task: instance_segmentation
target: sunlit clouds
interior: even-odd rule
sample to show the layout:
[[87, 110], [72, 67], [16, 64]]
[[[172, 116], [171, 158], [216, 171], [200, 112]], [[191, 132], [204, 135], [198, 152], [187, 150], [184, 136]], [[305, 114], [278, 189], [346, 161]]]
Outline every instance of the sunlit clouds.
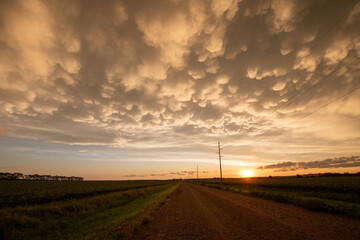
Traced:
[[[3, 143], [8, 141], [13, 144], [0, 159], [3, 166], [13, 165], [21, 169], [18, 149], [25, 139], [31, 139], [36, 146], [30, 152], [41, 148], [41, 144], [50, 143], [68, 153], [45, 164], [52, 164], [63, 159], [81, 158], [84, 176], [87, 161], [136, 162], [157, 162], [151, 170], [140, 168], [122, 166], [123, 176], [161, 174], [153, 177], [182, 177], [173, 173], [194, 170], [193, 162], [203, 163], [206, 176], [216, 175], [216, 145], [219, 138], [224, 145], [224, 161], [235, 162], [256, 167], [285, 162], [301, 162], [356, 155], [360, 141], [360, 91], [345, 95], [360, 86], [360, 4], [353, 1], [252, 1], [223, 0], [205, 1], [196, 0], [147, 1], [28, 1], [3, 1], [0, 6], [0, 133]], [[225, 173], [236, 175], [239, 169], [232, 170], [233, 163], [224, 168]], [[160, 162], [184, 162], [174, 169]], [[46, 159], [49, 153], [44, 153], [41, 158]]]

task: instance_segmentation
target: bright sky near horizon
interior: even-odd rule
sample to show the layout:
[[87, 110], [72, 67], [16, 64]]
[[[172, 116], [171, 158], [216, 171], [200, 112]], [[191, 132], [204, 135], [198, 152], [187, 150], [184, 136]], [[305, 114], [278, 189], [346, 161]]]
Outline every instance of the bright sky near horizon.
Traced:
[[198, 164], [200, 177], [218, 177], [217, 140], [223, 144], [223, 177], [236, 177], [245, 170], [251, 170], [255, 176], [284, 175], [324, 172], [360, 172], [360, 116], [360, 5], [359, 1], [281, 0], [263, 1], [247, 0], [77, 1], [4, 0], [0, 2], [0, 172], [20, 172], [27, 174], [75, 175], [90, 179], [137, 179], [189, 177]]

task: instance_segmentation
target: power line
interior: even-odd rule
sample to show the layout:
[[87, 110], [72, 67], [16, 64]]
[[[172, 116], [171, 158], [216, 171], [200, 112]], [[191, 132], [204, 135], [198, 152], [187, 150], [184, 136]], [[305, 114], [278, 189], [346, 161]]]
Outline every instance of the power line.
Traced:
[[[360, 48], [358, 47], [349, 52], [348, 55], [338, 62], [333, 68], [333, 69], [328, 72], [324, 72], [319, 75], [316, 79], [314, 84], [311, 84], [315, 81], [308, 82], [284, 103], [279, 105], [271, 114], [266, 116], [264, 120], [266, 120], [282, 108], [287, 107], [294, 103], [300, 96], [302, 96], [311, 91], [322, 83], [326, 79], [327, 79], [337, 72], [343, 65], [344, 62], [352, 59]], [[341, 23], [344, 19], [351, 11], [355, 5], [357, 1], [354, 1], [354, 4], [350, 4], [350, 6], [338, 20], [319, 37], [314, 41], [311, 47], [312, 50], [320, 43], [322, 39], [332, 31], [335, 27]], [[327, 106], [356, 91], [358, 89], [354, 89], [356, 90], [351, 91], [344, 95], [330, 102], [319, 108], [313, 112], [303, 117], [292, 122], [289, 126], [296, 122], [309, 116]], [[203, 109], [191, 117], [193, 118], [203, 112]], [[224, 120], [223, 122], [222, 131], [224, 131]], [[219, 160], [221, 161], [221, 157], [219, 155]], [[221, 168], [221, 162], [219, 167]]]
[[328, 28], [326, 32], [319, 38], [318, 38], [316, 42], [313, 42], [312, 48], [313, 48], [320, 43], [323, 38], [329, 33], [339, 24], [343, 21], [345, 17], [349, 14], [356, 4], [357, 4], [358, 0], [355, 0], [353, 4], [350, 5], [350, 6], [344, 13], [338, 21], [336, 21], [334, 25], [331, 26], [333, 27]]
[[284, 107], [286, 107], [293, 103], [295, 101], [294, 99], [299, 96], [304, 95], [312, 90], [316, 87], [327, 77], [327, 78], [332, 75], [341, 68], [343, 63], [348, 60], [352, 57], [354, 57], [357, 55], [353, 55], [360, 49], [360, 47], [358, 47], [351, 51], [348, 55], [338, 62], [330, 73], [323, 73], [315, 80], [320, 80], [311, 86], [310, 84], [301, 90], [299, 91], [293, 96], [282, 106], [276, 109], [275, 112], [280, 109]]
[[[335, 72], [340, 69], [342, 63], [350, 56], [355, 52], [360, 49], [360, 46], [359, 48], [355, 48], [352, 52], [348, 54], [348, 56], [339, 61], [334, 68], [331, 73], [321, 73], [319, 77], [315, 80], [321, 80], [311, 86], [311, 84], [310, 80], [305, 87], [296, 92], [296, 94], [290, 97], [283, 105], [281, 104], [272, 112], [263, 119], [259, 119], [262, 120], [266, 120], [272, 116], [279, 110], [285, 107], [287, 107], [295, 101], [297, 97], [305, 94], [313, 89], [319, 85], [324, 79], [323, 77], [326, 75], [330, 76], [331, 75]], [[357, 2], [358, 1], [354, 1], [354, 3], [350, 5], [350, 7], [344, 11], [344, 14], [323, 34], [314, 41], [312, 46], [311, 47], [313, 51], [316, 45], [317, 46], [326, 35], [334, 29], [337, 25], [341, 23], [344, 19], [351, 11]], [[203, 108], [202, 110], [193, 115], [192, 118], [196, 117], [198, 115], [203, 112]], [[224, 132], [224, 123], [223, 121], [222, 131]], [[224, 109], [221, 114], [224, 115]], [[270, 9], [271, 7], [271, 0], [270, 2]]]
[[[299, 121], [308, 117], [324, 108], [341, 99], [351, 94], [360, 89], [360, 86], [358, 86], [358, 87], [352, 90], [337, 98], [325, 104], [313, 111], [304, 116], [297, 119], [286, 126], [285, 128], [290, 126]], [[257, 140], [259, 141], [254, 141], [250, 144], [254, 144], [261, 141], [262, 140]], [[267, 135], [270, 136], [274, 134], [272, 134]]]
[[[358, 48], [357, 48], [349, 54], [348, 55], [348, 56], [342, 59], [334, 68], [331, 73], [330, 73], [325, 77], [329, 77], [332, 75], [342, 67], [340, 64], [344, 62], [346, 61], [344, 60], [349, 60], [348, 57], [351, 54], [356, 53], [360, 48], [360, 47]], [[309, 86], [309, 88], [304, 90], [304, 89], [299, 92], [292, 97], [292, 99], [293, 99], [298, 96], [304, 95], [319, 85], [325, 78], [324, 78], [315, 84], [311, 86]], [[264, 119], [265, 120], [269, 119], [270, 117], [274, 115], [275, 112], [284, 107], [285, 106], [280, 106], [282, 107], [279, 107]], [[296, 120], [287, 126], [288, 127], [294, 123], [301, 120], [302, 118]], [[260, 140], [254, 141], [250, 144], [254, 144], [259, 142], [262, 141], [261, 138]], [[290, 103], [286, 105], [286, 107], [290, 106], [294, 101], [291, 101]], [[325, 76], [325, 73], [323, 73], [318, 79]], [[301, 92], [305, 92], [303, 94], [299, 95]], [[330, 104], [325, 104], [327, 105], [323, 107], [325, 107], [331, 104], [330, 102]], [[314, 113], [317, 111], [321, 110], [319, 109], [314, 112]], [[270, 136], [274, 134], [272, 134], [267, 135]], [[310, 115], [313, 114], [312, 112]], [[304, 118], [308, 116], [303, 117]], [[340, 99], [342, 98], [341, 96]]]
[[360, 89], [360, 86], [356, 88], [337, 98], [329, 102], [315, 110], [306, 115], [302, 117], [297, 119], [288, 125], [289, 126], [295, 123], [296, 123], [296, 122], [308, 117], [313, 114], [324, 108], [341, 99], [351, 94], [359, 89]]
[[[320, 81], [319, 81], [313, 85], [309, 86], [308, 88], [303, 91], [303, 94], [300, 95], [304, 95], [312, 90], [316, 87], [319, 86], [322, 81], [326, 78], [332, 77], [337, 71], [341, 69], [343, 63], [348, 60], [357, 56], [358, 55], [354, 55], [359, 49], [360, 51], [360, 47], [359, 47], [357, 48], [356, 48], [352, 51], [347, 56], [337, 63], [333, 70], [326, 76], [325, 77], [325, 73], [321, 75], [318, 79], [321, 78]], [[287, 107], [293, 103], [295, 101], [291, 101], [290, 103], [285, 106]], [[300, 92], [301, 94], [301, 90], [299, 93], [294, 96], [299, 96]], [[276, 111], [282, 108], [283, 107], [281, 107], [276, 110]], [[342, 98], [341, 96], [340, 99]], [[352, 92], [351, 90], [350, 92]]]
[[[360, 86], [358, 86], [358, 87], [352, 90], [337, 98], [329, 102], [313, 111], [309, 113], [304, 116], [299, 118], [292, 122], [288, 125], [285, 127], [288, 127], [301, 120], [308, 117], [313, 114], [324, 108], [337, 101], [351, 94], [359, 89], [360, 89]], [[335, 67], [333, 71], [326, 77], [328, 77], [333, 74], [340, 69], [339, 65], [337, 63], [337, 67]], [[310, 88], [307, 92], [311, 91], [314, 87], [318, 86], [320, 82], [318, 82]], [[261, 141], [262, 140], [256, 140], [258, 141], [254, 141], [250, 144], [254, 144]], [[356, 52], [360, 48], [356, 48], [352, 53]], [[345, 57], [341, 62], [343, 62], [349, 58]], [[274, 134], [272, 134], [267, 135], [270, 136]], [[279, 107], [277, 110], [280, 109]], [[350, 55], [349, 53], [348, 57]]]
[[349, 57], [355, 57], [358, 55], [354, 55], [359, 49], [360, 51], [360, 47], [353, 49], [345, 58], [344, 58], [338, 62], [330, 73], [322, 73], [315, 81], [320, 80], [313, 85], [309, 85], [312, 83], [309, 82], [305, 87], [301, 89], [294, 95], [288, 99], [288, 101], [281, 105], [273, 111], [264, 119], [260, 119], [265, 121], [268, 119], [272, 116], [279, 110], [286, 107], [290, 106], [291, 104], [295, 102], [297, 97], [304, 95], [312, 90], [321, 84], [325, 78], [326, 77], [327, 78], [331, 77], [334, 73], [340, 69], [341, 69], [342, 65], [345, 61], [349, 60]]
[[[322, 73], [316, 80], [320, 79], [320, 81], [316, 83], [315, 83], [312, 87], [310, 82], [302, 89], [292, 96], [283, 104], [284, 106], [281, 105], [272, 112], [264, 119], [266, 120], [270, 117], [280, 109], [284, 107], [286, 107], [292, 103], [301, 92], [305, 91], [305, 93], [312, 90], [314, 88], [320, 84], [323, 79], [321, 81], [321, 79], [325, 74], [326, 73]], [[316, 45], [317, 46], [325, 36], [335, 28], [351, 11], [355, 5], [356, 5], [357, 1], [354, 1], [354, 3], [350, 5], [350, 6], [339, 19], [335, 23], [335, 24], [330, 27], [325, 33], [314, 41], [312, 46], [311, 47], [313, 51]], [[339, 67], [341, 63], [345, 60], [346, 57], [340, 61], [334, 68], [335, 68]], [[355, 49], [352, 53], [348, 54], [348, 56], [354, 52], [355, 52], [360, 49], [359, 48], [355, 48]], [[335, 69], [332, 71], [336, 71], [339, 69]], [[306, 88], [310, 87], [308, 90]]]
[[197, 167], [197, 180], [199, 178], [198, 171], [198, 164]]

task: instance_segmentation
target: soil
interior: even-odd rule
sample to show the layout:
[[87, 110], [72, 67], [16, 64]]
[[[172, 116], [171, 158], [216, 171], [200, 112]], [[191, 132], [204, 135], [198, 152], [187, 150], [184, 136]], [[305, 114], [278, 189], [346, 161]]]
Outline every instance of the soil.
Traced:
[[193, 184], [186, 182], [182, 182], [178, 188], [172, 193], [170, 197], [154, 216], [148, 224], [142, 226], [134, 237], [136, 239], [237, 239], [249, 239], [253, 240], [260, 239], [322, 239], [326, 240], [335, 239], [360, 239], [360, 220], [341, 216], [309, 211], [295, 206], [238, 194], [234, 193]]

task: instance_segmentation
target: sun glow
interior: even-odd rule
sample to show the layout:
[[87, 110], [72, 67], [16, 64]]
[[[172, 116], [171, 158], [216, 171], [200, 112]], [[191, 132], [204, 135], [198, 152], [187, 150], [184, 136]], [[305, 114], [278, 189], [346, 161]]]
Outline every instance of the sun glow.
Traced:
[[253, 176], [253, 172], [250, 170], [245, 170], [241, 172], [241, 175], [244, 177], [252, 177]]

